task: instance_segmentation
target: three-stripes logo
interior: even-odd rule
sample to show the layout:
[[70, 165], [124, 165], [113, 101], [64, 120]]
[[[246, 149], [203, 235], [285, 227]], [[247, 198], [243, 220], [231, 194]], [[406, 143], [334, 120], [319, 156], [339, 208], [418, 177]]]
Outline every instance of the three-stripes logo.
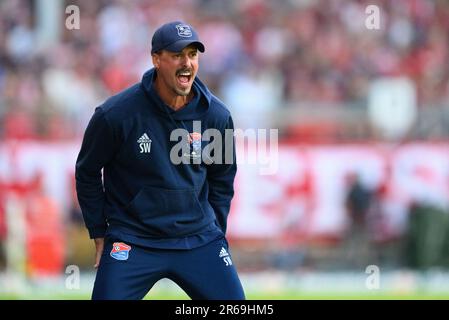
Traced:
[[151, 145], [152, 141], [145, 132], [137, 141], [137, 142], [139, 145], [140, 149], [140, 153], [150, 153], [151, 149]]
[[223, 258], [224, 263], [225, 261], [226, 266], [228, 266], [232, 265], [232, 261], [228, 253], [224, 247], [222, 247], [220, 252], [219, 255], [220, 258]]

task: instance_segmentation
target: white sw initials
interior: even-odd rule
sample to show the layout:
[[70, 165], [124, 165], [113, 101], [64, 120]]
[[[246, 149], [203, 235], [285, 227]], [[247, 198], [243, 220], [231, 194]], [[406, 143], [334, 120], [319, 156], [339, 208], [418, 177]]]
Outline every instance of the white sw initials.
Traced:
[[230, 257], [228, 256], [226, 257], [224, 257], [223, 260], [225, 262], [226, 266], [228, 266], [232, 265], [232, 261]]
[[145, 132], [137, 141], [137, 142], [139, 145], [140, 149], [140, 153], [150, 153], [151, 149], [151, 145], [152, 141]]
[[228, 266], [232, 265], [232, 261], [229, 255], [229, 254], [224, 247], [222, 247], [220, 253], [219, 252], [219, 257], [222, 258], [226, 265], [227, 266]]

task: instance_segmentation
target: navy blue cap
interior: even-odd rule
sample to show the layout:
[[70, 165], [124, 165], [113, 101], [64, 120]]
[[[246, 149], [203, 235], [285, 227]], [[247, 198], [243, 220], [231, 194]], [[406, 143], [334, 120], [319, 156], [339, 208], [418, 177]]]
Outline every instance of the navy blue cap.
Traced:
[[166, 23], [156, 30], [152, 38], [152, 46], [151, 53], [157, 52], [161, 50], [165, 50], [173, 52], [180, 52], [186, 47], [191, 44], [195, 44], [200, 52], [204, 52], [205, 50], [204, 45], [200, 41], [197, 33], [192, 26], [180, 21], [176, 21], [174, 22]]

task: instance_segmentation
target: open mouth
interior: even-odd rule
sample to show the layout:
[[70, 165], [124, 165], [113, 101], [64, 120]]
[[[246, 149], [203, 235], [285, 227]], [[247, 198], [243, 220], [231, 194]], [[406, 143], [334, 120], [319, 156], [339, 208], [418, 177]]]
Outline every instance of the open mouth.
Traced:
[[177, 79], [179, 83], [183, 86], [187, 86], [190, 82], [192, 77], [192, 73], [189, 71], [182, 71], [177, 73]]

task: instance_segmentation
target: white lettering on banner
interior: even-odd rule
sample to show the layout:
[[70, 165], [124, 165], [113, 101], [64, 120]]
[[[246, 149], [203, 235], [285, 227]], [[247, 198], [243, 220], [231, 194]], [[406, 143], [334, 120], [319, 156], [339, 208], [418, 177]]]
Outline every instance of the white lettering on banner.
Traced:
[[[391, 181], [392, 186], [396, 189], [402, 188], [404, 193], [407, 198], [419, 200], [421, 202], [432, 204], [442, 208], [449, 208], [448, 161], [449, 149], [444, 152], [439, 148], [424, 148], [421, 146], [415, 146], [411, 145], [398, 149], [392, 163], [392, 169], [395, 174]], [[426, 156], [422, 155], [424, 151]]]
[[[308, 202], [304, 198], [309, 197], [307, 190], [301, 187], [308, 183], [303, 159], [298, 156], [300, 151], [296, 148], [284, 147], [279, 149], [278, 160], [281, 164], [276, 175], [261, 175], [258, 170], [249, 159], [255, 159], [256, 148], [247, 148], [242, 144], [238, 144], [237, 155], [247, 152], [247, 160], [239, 163], [236, 189], [232, 208], [236, 207], [238, 211], [229, 215], [229, 223], [234, 230], [228, 232], [237, 237], [265, 237], [270, 238], [275, 237], [282, 233], [286, 223], [298, 221], [295, 229], [300, 230], [302, 220], [305, 216], [305, 210]], [[288, 193], [288, 189], [299, 190], [294, 194]], [[283, 211], [283, 215], [278, 214]]]
[[347, 222], [344, 201], [345, 194], [348, 188], [345, 184], [348, 174], [355, 172], [359, 175], [363, 183], [371, 188], [376, 188], [385, 177], [384, 166], [384, 159], [381, 154], [372, 148], [354, 147], [347, 147], [343, 149], [335, 146], [331, 147], [318, 147], [310, 151], [310, 155], [313, 160], [311, 169], [313, 174], [316, 194], [315, 206], [311, 214], [314, 217], [310, 232], [318, 234], [322, 233], [339, 234], [345, 227]]
[[[231, 237], [258, 237], [271, 238], [280, 236], [287, 231], [310, 236], [327, 233], [340, 235], [347, 222], [344, 208], [345, 178], [350, 172], [357, 172], [366, 185], [374, 187], [385, 186], [384, 211], [385, 222], [391, 232], [398, 234], [403, 230], [409, 202], [414, 199], [428, 202], [445, 209], [449, 207], [447, 194], [449, 194], [449, 161], [448, 152], [449, 144], [436, 145], [412, 143], [391, 149], [386, 145], [382, 146], [356, 145], [320, 146], [278, 145], [278, 168], [276, 173], [271, 175], [263, 175], [257, 166], [252, 165], [246, 161], [239, 163], [235, 185], [235, 194], [231, 208], [233, 212], [229, 215], [228, 230]], [[73, 178], [74, 165], [80, 146], [80, 141], [66, 144], [44, 144], [36, 142], [24, 142], [16, 145], [4, 143], [0, 144], [0, 179], [4, 184], [31, 181], [38, 171], [43, 173], [45, 190], [63, 209], [69, 205], [72, 191], [68, 188]], [[236, 144], [236, 155], [244, 151], [248, 153], [247, 158], [256, 157], [257, 150], [251, 148], [242, 151], [242, 145]]]
[[[229, 234], [235, 237], [254, 237], [271, 238], [281, 236], [287, 229], [281, 226], [290, 226], [289, 230], [296, 230], [299, 236], [310, 236], [326, 234], [341, 235], [348, 222], [344, 205], [344, 199], [347, 188], [345, 180], [349, 173], [357, 172], [365, 185], [371, 188], [385, 187], [386, 193], [382, 195], [382, 215], [389, 234], [379, 234], [380, 238], [398, 235], [404, 230], [408, 204], [411, 198], [416, 199], [428, 195], [429, 201], [440, 207], [448, 208], [448, 185], [443, 182], [449, 180], [449, 161], [446, 144], [435, 147], [423, 145], [407, 145], [394, 149], [355, 145], [353, 146], [317, 146], [304, 148], [281, 146], [279, 150], [279, 173], [273, 176], [263, 177], [247, 166], [241, 164], [232, 208], [238, 208], [229, 215]], [[421, 183], [415, 175], [419, 173], [429, 177], [426, 183]], [[406, 171], [407, 163], [404, 159], [409, 159], [409, 167]], [[288, 175], [292, 178], [287, 180], [284, 175]], [[262, 198], [259, 190], [264, 190]], [[429, 192], [438, 188], [438, 192]]]

